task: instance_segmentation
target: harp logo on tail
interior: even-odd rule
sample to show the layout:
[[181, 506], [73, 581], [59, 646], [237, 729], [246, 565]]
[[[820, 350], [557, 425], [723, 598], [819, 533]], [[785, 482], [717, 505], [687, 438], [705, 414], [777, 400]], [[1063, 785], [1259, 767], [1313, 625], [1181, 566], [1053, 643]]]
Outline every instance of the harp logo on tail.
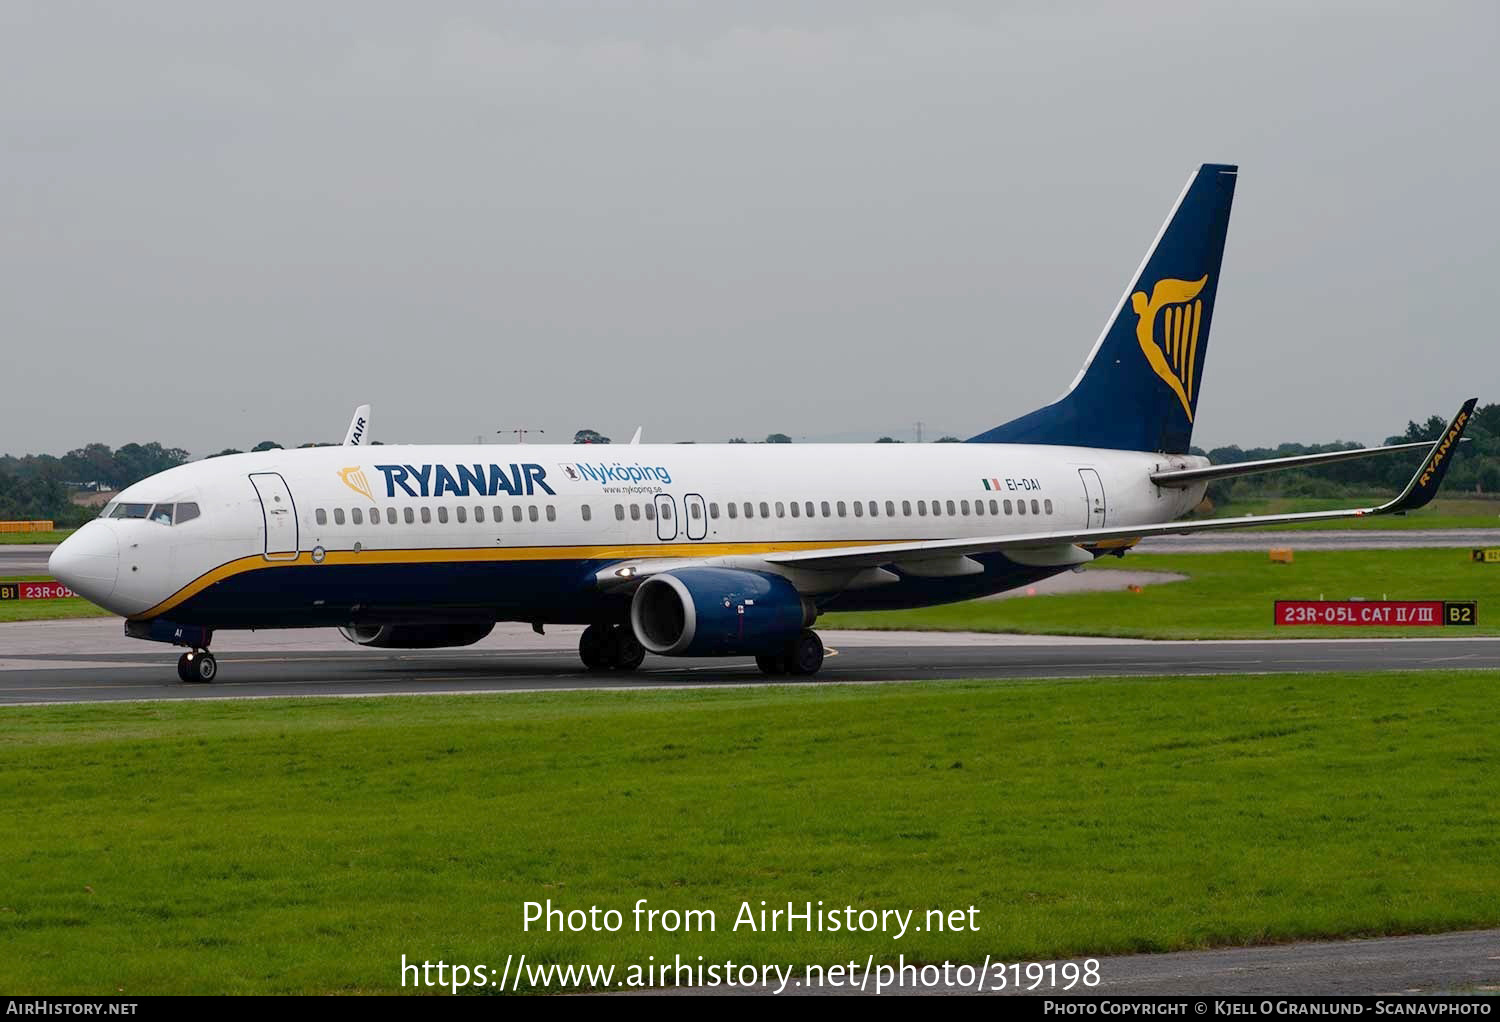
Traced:
[[373, 499], [367, 477], [359, 466], [342, 468], [338, 474], [343, 482], [353, 490], [368, 499]]
[[1198, 297], [1209, 279], [1207, 275], [1195, 281], [1166, 278], [1157, 281], [1149, 298], [1143, 290], [1131, 294], [1131, 305], [1138, 318], [1136, 333], [1141, 349], [1152, 369], [1173, 391], [1180, 400], [1188, 421], [1192, 421], [1192, 402], [1203, 302]]

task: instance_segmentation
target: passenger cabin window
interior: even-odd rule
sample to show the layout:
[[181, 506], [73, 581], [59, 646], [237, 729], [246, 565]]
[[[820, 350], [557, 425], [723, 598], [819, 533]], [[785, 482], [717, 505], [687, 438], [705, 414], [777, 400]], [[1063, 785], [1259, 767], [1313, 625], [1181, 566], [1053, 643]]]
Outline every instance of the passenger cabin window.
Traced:
[[954, 500], [948, 500], [946, 503], [946, 513], [950, 516], [955, 516], [957, 512], [956, 506]]
[[528, 515], [531, 522], [537, 522], [539, 519], [539, 513], [536, 505], [528, 505]]
[[997, 515], [1000, 513], [997, 501], [994, 498], [989, 501], [989, 513], [992, 515]]
[[717, 520], [720, 515], [719, 505], [715, 502], [711, 502], [709, 505], [709, 515], [711, 519]]
[[404, 522], [409, 525], [414, 523], [415, 519], [415, 514], [413, 508], [409, 507], [403, 508]]
[[618, 521], [622, 521], [626, 518], [623, 504], [616, 504], [614, 509], [615, 511], [615, 516]]
[[863, 507], [861, 501], [853, 501], [853, 509], [855, 517], [863, 517]]
[[767, 502], [760, 502], [759, 507], [760, 516], [763, 518], [770, 518], [769, 510], [769, 506]]
[[1024, 500], [1018, 500], [1016, 503], [1017, 511], [1018, 515], [1026, 515], [1026, 505]]
[[315, 512], [315, 520], [317, 524], [321, 526], [327, 524], [328, 517], [325, 509], [319, 508]]
[[449, 520], [448, 508], [445, 506], [440, 506], [437, 510], [437, 514], [438, 522], [442, 524], [447, 524]]
[[361, 509], [357, 507], [350, 510], [350, 512], [352, 523], [356, 525], [363, 525], [363, 514]]
[[556, 510], [555, 506], [550, 504], [546, 506], [546, 517], [549, 522], [556, 522]]
[[641, 519], [640, 507], [637, 503], [630, 505], [630, 516], [633, 521], [637, 521]]
[[654, 503], [644, 505], [644, 510], [645, 516], [648, 521], [655, 521], [656, 515]]
[[776, 518], [785, 518], [785, 507], [784, 502], [780, 501], [775, 502]]
[[591, 516], [592, 514], [590, 505], [584, 503], [581, 507], [581, 514], [582, 520], [586, 522], [591, 521]]
[[1013, 514], [1013, 509], [1011, 500], [1007, 499], [1004, 502], [1004, 514], [1008, 516]]
[[970, 502], [967, 500], [962, 500], [960, 506], [962, 515], [967, 516], [970, 514]]
[[872, 517], [877, 517], [879, 513], [879, 505], [877, 501], [868, 501], [869, 515]]
[[420, 516], [422, 524], [430, 524], [432, 520], [431, 508], [427, 506], [420, 507]]
[[927, 514], [926, 502], [923, 500], [919, 500], [916, 502], [917, 506], [917, 512], [919, 516], [926, 516]]
[[910, 517], [912, 514], [912, 503], [908, 500], [903, 500], [902, 505], [902, 510], [903, 516]]
[[754, 508], [752, 503], [747, 501], [743, 503], [743, 514], [745, 518], [749, 519], [754, 517]]
[[371, 508], [368, 513], [369, 523], [372, 525], [378, 525], [381, 521], [379, 509], [375, 508]]
[[341, 508], [335, 508], [333, 512], [334, 523], [337, 525], [341, 525], [345, 524], [345, 511]]
[[668, 503], [663, 503], [659, 509], [662, 520], [669, 520], [673, 517], [672, 510], [672, 506]]
[[1034, 515], [1040, 514], [1039, 500], [1033, 499], [1030, 501], [1031, 507], [1031, 513]]
[[790, 511], [791, 517], [796, 518], [800, 517], [800, 503], [796, 501], [792, 501], [790, 504]]
[[521, 505], [512, 505], [512, 517], [514, 522], [521, 522], [523, 518], [523, 513]]
[[701, 520], [703, 516], [703, 512], [699, 503], [695, 502], [689, 508], [691, 517], [695, 520]]
[[831, 507], [829, 501], [821, 501], [821, 510], [822, 516], [826, 518], [831, 516]]
[[1045, 513], [1049, 515], [1053, 514], [1053, 502], [1049, 499], [1044, 500], [1044, 507]]
[[461, 524], [467, 522], [467, 509], [463, 506], [457, 506], [455, 510], [456, 521]]
[[386, 517], [387, 523], [392, 525], [397, 524], [397, 510], [393, 507], [388, 507], [386, 510]]
[[843, 501], [837, 501], [837, 512], [839, 517], [846, 517], [847, 515], [846, 503]]
[[476, 506], [474, 509], [474, 519], [476, 523], [485, 523], [485, 511], [483, 506]]

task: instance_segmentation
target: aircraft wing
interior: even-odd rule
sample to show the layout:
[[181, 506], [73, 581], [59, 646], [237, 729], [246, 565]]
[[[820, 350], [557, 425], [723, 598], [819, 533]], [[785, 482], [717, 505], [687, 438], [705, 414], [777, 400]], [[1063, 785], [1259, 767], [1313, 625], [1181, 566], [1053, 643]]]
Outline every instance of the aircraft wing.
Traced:
[[982, 570], [978, 562], [964, 562], [967, 555], [1011, 551], [1057, 552], [1068, 548], [1162, 536], [1403, 513], [1426, 506], [1438, 490], [1472, 416], [1477, 399], [1468, 399], [1438, 440], [1430, 445], [1421, 465], [1398, 497], [1377, 506], [1315, 512], [1170, 522], [1162, 524], [888, 543], [760, 554], [754, 556], [693, 559], [662, 558], [612, 565], [597, 574], [598, 584], [609, 588], [632, 584], [652, 574], [694, 565], [713, 564], [753, 568], [753, 564], [818, 571], [858, 571], [896, 564], [910, 571], [930, 563], [933, 574], [966, 574]]
[[971, 554], [1093, 544], [1158, 536], [1342, 519], [1400, 513], [1426, 506], [1438, 490], [1473, 412], [1477, 399], [1468, 399], [1439, 439], [1431, 445], [1427, 456], [1399, 496], [1379, 506], [1327, 511], [1172, 522], [1161, 524], [887, 544], [826, 550], [798, 551], [761, 555], [770, 564], [820, 569], [878, 567], [888, 563], [919, 561], [926, 558], [959, 557]]

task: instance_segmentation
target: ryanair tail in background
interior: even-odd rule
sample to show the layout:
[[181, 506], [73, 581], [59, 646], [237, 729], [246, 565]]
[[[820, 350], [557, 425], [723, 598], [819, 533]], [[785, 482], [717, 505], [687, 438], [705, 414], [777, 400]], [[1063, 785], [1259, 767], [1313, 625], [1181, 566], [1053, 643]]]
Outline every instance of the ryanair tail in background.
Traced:
[[1191, 177], [1086, 362], [1067, 393], [1052, 404], [972, 438], [971, 442], [1048, 444], [1185, 454], [1189, 449], [1237, 173], [1236, 166], [1205, 164]]

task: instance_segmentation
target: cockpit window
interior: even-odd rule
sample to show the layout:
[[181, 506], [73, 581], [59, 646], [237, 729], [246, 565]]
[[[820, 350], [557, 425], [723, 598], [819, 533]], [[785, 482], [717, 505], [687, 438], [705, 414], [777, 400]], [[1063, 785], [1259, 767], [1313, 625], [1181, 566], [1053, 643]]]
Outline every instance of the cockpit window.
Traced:
[[109, 501], [97, 517], [103, 518], [107, 518], [111, 517], [114, 510], [117, 507], [118, 501]]
[[183, 523], [201, 516], [199, 506], [194, 502], [148, 504], [144, 503], [115, 503], [108, 505], [101, 517], [121, 519], [147, 519], [155, 523], [169, 526]]

